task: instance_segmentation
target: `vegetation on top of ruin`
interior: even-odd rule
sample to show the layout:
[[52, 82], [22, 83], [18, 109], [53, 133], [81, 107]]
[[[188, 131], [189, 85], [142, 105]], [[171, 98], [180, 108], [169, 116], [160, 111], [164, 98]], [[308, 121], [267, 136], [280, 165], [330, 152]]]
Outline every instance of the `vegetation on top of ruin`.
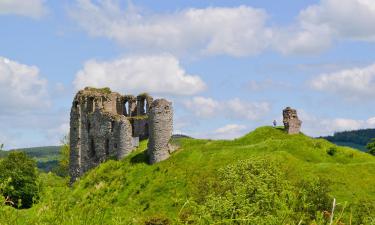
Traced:
[[215, 224], [329, 224], [329, 220], [333, 198], [338, 202], [332, 224], [373, 224], [375, 220], [375, 193], [373, 188], [375, 184], [375, 157], [350, 148], [337, 146], [323, 139], [314, 139], [301, 134], [288, 136], [281, 128], [262, 127], [242, 137], [231, 141], [217, 140], [219, 141], [182, 138], [178, 140], [180, 147], [168, 160], [152, 165], [148, 165], [146, 155], [147, 141], [140, 142], [139, 148], [121, 161], [110, 160], [91, 170], [70, 188], [66, 184], [66, 180], [44, 172], [40, 176], [42, 191], [40, 202], [30, 209], [21, 211], [5, 206], [0, 206], [0, 224]]
[[85, 90], [93, 92], [95, 92], [103, 94], [110, 94], [112, 92], [110, 88], [109, 87], [99, 88], [89, 87], [85, 87], [84, 91]]
[[126, 117], [130, 120], [144, 120], [148, 118], [148, 115], [146, 114], [144, 115], [139, 115], [128, 117]]
[[151, 96], [149, 93], [145, 92], [141, 93], [138, 95], [138, 96], [146, 98]]

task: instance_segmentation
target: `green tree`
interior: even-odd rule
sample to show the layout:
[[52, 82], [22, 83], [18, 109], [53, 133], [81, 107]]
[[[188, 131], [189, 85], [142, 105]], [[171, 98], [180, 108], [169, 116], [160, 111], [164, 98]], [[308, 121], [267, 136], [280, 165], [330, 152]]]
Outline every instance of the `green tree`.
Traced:
[[3, 189], [1, 194], [7, 199], [11, 202], [14, 207], [27, 208], [31, 207], [34, 201], [34, 200], [38, 199], [38, 194], [39, 190], [37, 182], [37, 171], [36, 162], [27, 156], [24, 152], [19, 152], [16, 151], [8, 153], [10, 154], [0, 162], [0, 183], [8, 182], [8, 185]]
[[368, 144], [366, 145], [366, 149], [367, 149], [369, 154], [371, 154], [375, 156], [375, 138], [372, 138]]
[[60, 158], [58, 166], [55, 172], [58, 175], [64, 177], [68, 176], [69, 172], [69, 166], [70, 148], [69, 135], [65, 135], [61, 140], [61, 145], [62, 143], [60, 150]]

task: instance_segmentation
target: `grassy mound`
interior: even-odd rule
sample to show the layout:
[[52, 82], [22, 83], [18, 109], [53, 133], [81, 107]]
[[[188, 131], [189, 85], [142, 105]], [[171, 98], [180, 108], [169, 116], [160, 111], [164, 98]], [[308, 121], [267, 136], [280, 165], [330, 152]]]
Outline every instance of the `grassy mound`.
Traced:
[[[344, 210], [346, 201], [348, 205], [343, 213], [344, 218], [354, 217], [348, 208], [352, 203], [363, 206], [361, 212], [368, 222], [374, 218], [375, 200], [375, 157], [347, 147], [340, 147], [322, 139], [313, 139], [302, 134], [296, 135], [287, 135], [280, 128], [262, 127], [238, 139], [231, 141], [219, 141], [178, 138], [180, 149], [167, 160], [154, 165], [148, 165], [144, 152], [148, 143], [142, 142], [137, 150], [121, 161], [109, 161], [90, 171], [70, 188], [66, 187], [65, 181], [50, 174], [43, 174], [41, 178], [41, 187], [43, 187], [43, 195], [39, 203], [29, 210], [17, 210], [4, 206], [0, 208], [0, 224], [148, 224], [211, 223], [215, 220], [212, 203], [219, 204], [219, 208], [232, 207], [237, 203], [232, 199], [229, 206], [220, 204], [229, 204], [227, 193], [234, 193], [232, 197], [241, 195], [248, 196], [249, 186], [241, 186], [241, 182], [264, 186], [266, 191], [272, 191], [270, 198], [275, 199], [279, 191], [288, 196], [282, 189], [294, 192], [302, 180], [316, 179], [330, 181], [324, 193], [335, 199], [341, 204], [339, 208]], [[249, 220], [220, 220], [222, 224], [254, 224]], [[261, 221], [272, 216], [272, 207], [269, 202], [267, 212]], [[294, 194], [295, 202], [303, 201], [302, 195]], [[259, 199], [250, 206], [264, 209], [257, 203]], [[281, 208], [291, 203], [278, 201]], [[241, 205], [233, 208], [248, 211], [254, 208], [244, 209]], [[270, 166], [262, 167], [266, 162], [276, 162]], [[205, 215], [196, 215], [207, 211], [209, 219], [205, 219]], [[243, 177], [249, 171], [255, 176]], [[301, 217], [302, 225], [307, 219]], [[314, 193], [315, 189], [304, 189]], [[264, 224], [274, 224], [274, 222], [264, 222]], [[268, 196], [268, 192], [264, 192], [263, 196]], [[242, 212], [236, 210], [237, 216]], [[308, 198], [310, 193], [303, 195]], [[319, 215], [314, 219], [318, 221]], [[263, 178], [257, 181], [257, 177]], [[223, 197], [227, 201], [221, 201]], [[283, 217], [289, 217], [287, 213]]]

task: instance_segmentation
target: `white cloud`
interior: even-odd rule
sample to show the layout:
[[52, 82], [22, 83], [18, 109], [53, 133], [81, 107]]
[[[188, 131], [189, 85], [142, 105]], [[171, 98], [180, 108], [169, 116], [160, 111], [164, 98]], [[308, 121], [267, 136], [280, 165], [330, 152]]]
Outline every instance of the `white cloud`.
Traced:
[[217, 129], [213, 132], [213, 137], [214, 135], [215, 139], [230, 139], [237, 138], [246, 133], [247, 131], [247, 127], [243, 125], [233, 124], [230, 124], [226, 125]]
[[375, 41], [375, 26], [372, 24], [375, 19], [375, 2], [372, 0], [321, 0], [320, 4], [308, 6], [308, 7], [300, 13], [299, 17], [302, 24], [318, 26], [320, 27], [325, 26], [332, 30], [333, 34], [343, 38], [347, 38], [359, 40], [368, 40]]
[[267, 102], [249, 102], [243, 101], [238, 98], [234, 98], [234, 99], [227, 101], [226, 104], [225, 108], [227, 112], [229, 117], [236, 119], [256, 120], [260, 118], [270, 111], [270, 104]]
[[218, 102], [211, 98], [199, 97], [195, 97], [190, 100], [184, 102], [185, 107], [187, 108], [198, 117], [207, 118], [211, 117], [215, 115], [219, 109], [219, 102]]
[[372, 24], [375, 19], [375, 1], [371, 0], [322, 0], [317, 4], [311, 5], [300, 12], [296, 24], [292, 25], [288, 28], [280, 28], [279, 32], [275, 32], [275, 48], [286, 54], [293, 53], [303, 53], [301, 54], [317, 53], [329, 48], [335, 40], [375, 41], [375, 26]]
[[155, 14], [143, 12], [132, 5], [124, 9], [114, 0], [76, 0], [75, 6], [71, 8], [70, 15], [85, 31], [94, 36], [107, 37], [121, 44], [127, 48], [149, 51], [170, 52], [175, 54], [188, 53], [208, 55], [215, 54], [224, 54], [234, 56], [246, 56], [260, 53], [268, 49], [272, 49], [285, 54], [314, 54], [325, 50], [338, 40], [375, 41], [375, 27], [372, 22], [375, 18], [375, 2], [371, 0], [322, 0], [318, 3], [311, 5], [300, 11], [295, 22], [285, 26], [267, 26], [269, 16], [265, 10], [243, 5], [235, 7], [209, 7], [200, 9], [192, 8], [180, 10], [170, 13], [163, 13]]
[[267, 47], [269, 41], [267, 41], [272, 35], [272, 30], [265, 27], [267, 15], [263, 9], [257, 9], [247, 6], [240, 6], [231, 8], [219, 7], [210, 7], [202, 9], [191, 8], [170, 13], [160, 14], [149, 14], [143, 13], [131, 5], [126, 9], [122, 9], [117, 1], [109, 0], [104, 0], [96, 2], [89, 0], [78, 0], [75, 6], [70, 12], [72, 18], [76, 20], [80, 26], [93, 36], [104, 36], [117, 42], [128, 48], [136, 49], [166, 51], [175, 53], [179, 53], [187, 51], [195, 51], [201, 54], [225, 54], [237, 56], [256, 54], [260, 52]]
[[23, 112], [49, 107], [50, 105], [47, 89], [47, 80], [40, 77], [39, 70], [36, 66], [29, 66], [0, 56], [0, 97], [0, 106], [1, 104], [0, 112], [25, 113]]
[[193, 99], [185, 102], [184, 105], [187, 109], [199, 117], [206, 118], [212, 118], [218, 116], [224, 116], [231, 119], [246, 120], [258, 120], [263, 116], [270, 111], [270, 104], [267, 102], [252, 102], [240, 100], [239, 98], [236, 98], [220, 102], [211, 98], [199, 97], [194, 97]]
[[159, 55], [155, 56], [133, 56], [123, 57], [112, 61], [100, 62], [95, 60], [91, 60], [85, 63], [84, 68], [77, 73], [74, 82], [75, 89], [80, 89], [86, 86], [100, 87], [107, 86], [116, 91], [128, 93], [134, 93], [149, 92], [153, 94], [189, 95], [197, 93], [205, 89], [206, 86], [199, 76], [187, 74], [181, 66], [176, 58], [170, 55]]
[[0, 0], [0, 15], [3, 14], [12, 14], [29, 17], [34, 18], [39, 18], [46, 14], [47, 12], [47, 8], [45, 4], [45, 0]]
[[375, 91], [374, 87], [375, 83], [375, 64], [362, 68], [357, 68], [342, 70], [337, 72], [326, 74], [319, 75], [318, 77], [311, 80], [310, 84], [313, 89], [325, 92], [330, 92], [338, 95], [343, 96], [347, 99], [351, 100], [362, 99], [365, 97], [375, 97]]
[[331, 135], [335, 132], [368, 128], [374, 127], [375, 123], [375, 117], [370, 118], [366, 120], [358, 120], [346, 118], [324, 118], [315, 116], [308, 113], [303, 110], [298, 110], [300, 118], [303, 122], [302, 127], [302, 131], [307, 134], [313, 136], [322, 136]]

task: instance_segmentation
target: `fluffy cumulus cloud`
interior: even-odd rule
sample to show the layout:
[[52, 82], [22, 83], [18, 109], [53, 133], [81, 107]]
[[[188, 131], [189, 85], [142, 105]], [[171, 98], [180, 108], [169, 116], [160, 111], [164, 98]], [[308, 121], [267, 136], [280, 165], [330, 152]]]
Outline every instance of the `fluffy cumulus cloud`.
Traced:
[[211, 98], [201, 97], [193, 97], [191, 100], [187, 100], [184, 104], [186, 108], [193, 112], [196, 116], [204, 118], [208, 118], [214, 116], [217, 112], [218, 109], [219, 111], [220, 106], [219, 102]]
[[48, 93], [48, 84], [47, 80], [43, 78], [38, 67], [21, 63], [4, 57], [0, 57], [0, 126], [0, 143], [4, 143], [7, 149], [12, 148], [51, 145], [57, 145], [61, 137], [67, 133], [68, 129], [67, 121], [69, 116], [68, 111], [64, 109], [58, 110], [54, 108], [51, 101], [51, 97]]
[[349, 100], [353, 100], [362, 99], [368, 97], [375, 97], [375, 91], [374, 87], [375, 83], [375, 64], [362, 68], [357, 68], [342, 70], [337, 72], [326, 74], [322, 74], [315, 78], [310, 81], [311, 87], [316, 90], [326, 92], [330, 92], [344, 97]]
[[311, 5], [300, 12], [297, 19], [297, 23], [287, 28], [278, 29], [279, 32], [275, 32], [275, 47], [285, 54], [293, 53], [310, 53], [319, 52], [328, 48], [336, 40], [375, 41], [375, 27], [372, 22], [375, 18], [375, 1], [371, 0], [322, 0], [317, 4]]
[[187, 51], [195, 51], [201, 54], [227, 54], [237, 56], [255, 54], [267, 47], [272, 31], [265, 27], [267, 15], [264, 10], [254, 8], [247, 6], [242, 6], [230, 8], [220, 7], [212, 7], [201, 9], [191, 8], [170, 13], [162, 14], [145, 14], [131, 5], [126, 9], [122, 9], [117, 1], [109, 0], [96, 1], [86, 0], [77, 0], [76, 6], [71, 9], [70, 14], [78, 23], [83, 28], [92, 35], [108, 37], [129, 48], [138, 48], [150, 50], [152, 49], [179, 53]]
[[47, 8], [45, 4], [45, 0], [1, 0], [0, 3], [0, 14], [8, 15], [10, 14], [24, 16], [34, 18], [39, 18], [46, 14], [47, 12]]
[[100, 62], [92, 59], [84, 64], [84, 68], [77, 73], [74, 82], [75, 89], [80, 89], [86, 86], [101, 87], [106, 86], [116, 91], [124, 93], [133, 93], [148, 92], [154, 94], [185, 95], [189, 95], [197, 93], [205, 89], [206, 85], [199, 76], [187, 74], [185, 70], [181, 66], [176, 58], [170, 55], [159, 55], [155, 56], [133, 56], [123, 57], [112, 61]]
[[315, 116], [310, 114], [303, 110], [299, 110], [299, 115], [302, 121], [303, 121], [302, 130], [305, 133], [312, 136], [322, 136], [331, 135], [335, 132], [360, 129], [367, 128], [371, 128], [375, 126], [375, 117], [370, 118], [361, 120], [362, 119], [338, 118], [327, 118]]
[[102, 36], [114, 40], [128, 48], [144, 50], [166, 51], [178, 54], [188, 52], [195, 54], [225, 54], [235, 56], [245, 56], [259, 53], [269, 48], [287, 54], [310, 54], [320, 52], [330, 47], [335, 40], [375, 41], [375, 27], [372, 23], [375, 18], [375, 2], [371, 0], [322, 0], [318, 3], [301, 10], [294, 23], [284, 26], [267, 26], [268, 16], [266, 11], [248, 6], [226, 7], [190, 8], [176, 11], [172, 13], [145, 13], [130, 4], [127, 8], [121, 7], [118, 1], [112, 0], [77, 0], [75, 6], [71, 8], [70, 15], [85, 31], [94, 36]]
[[19, 113], [26, 112], [40, 108], [44, 108], [49, 107], [50, 103], [47, 91], [47, 80], [42, 78], [40, 75], [39, 69], [35, 66], [29, 66], [0, 56], [0, 96], [1, 94], [0, 103], [1, 107], [0, 112], [6, 112]]
[[198, 117], [205, 118], [211, 118], [215, 116], [222, 115], [229, 119], [242, 120], [257, 120], [266, 114], [271, 110], [270, 104], [267, 102], [254, 102], [244, 101], [238, 98], [236, 98], [220, 102], [211, 98], [201, 97], [195, 97], [190, 100], [187, 100], [184, 104], [187, 109], [193, 113]]

